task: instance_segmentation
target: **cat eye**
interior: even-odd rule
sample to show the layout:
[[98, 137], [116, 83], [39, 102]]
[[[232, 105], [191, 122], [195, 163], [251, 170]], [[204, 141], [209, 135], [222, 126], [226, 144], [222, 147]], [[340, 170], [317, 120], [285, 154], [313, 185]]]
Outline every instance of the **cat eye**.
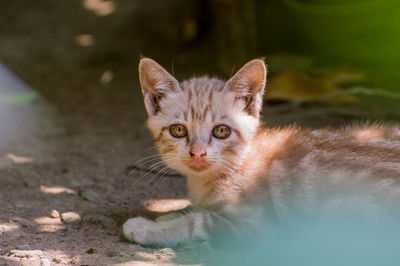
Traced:
[[180, 124], [175, 124], [170, 126], [170, 134], [174, 137], [178, 138], [182, 138], [186, 136], [187, 136], [187, 130], [185, 126]]
[[219, 125], [215, 127], [212, 132], [213, 136], [219, 139], [224, 139], [228, 138], [231, 132], [231, 130], [229, 126], [223, 125]]

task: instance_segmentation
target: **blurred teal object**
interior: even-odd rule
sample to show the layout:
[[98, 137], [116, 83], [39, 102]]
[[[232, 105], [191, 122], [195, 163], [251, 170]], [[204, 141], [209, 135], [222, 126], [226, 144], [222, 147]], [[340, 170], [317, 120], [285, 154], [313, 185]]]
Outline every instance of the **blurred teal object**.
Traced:
[[293, 266], [400, 266], [400, 230], [398, 219], [379, 220], [369, 219], [346, 213], [341, 215], [332, 216], [322, 219], [298, 216], [288, 223], [276, 224], [271, 227], [267, 227], [260, 233], [242, 239], [235, 243], [231, 242], [230, 247], [233, 251], [211, 259], [207, 265], [220, 266], [245, 266], [250, 265]]
[[284, 0], [285, 5], [289, 8], [297, 21], [300, 28], [310, 45], [310, 47], [305, 47], [317, 55], [336, 62], [355, 63], [362, 66], [375, 68], [385, 71], [400, 71], [392, 68], [400, 66], [400, 1], [396, 0]]

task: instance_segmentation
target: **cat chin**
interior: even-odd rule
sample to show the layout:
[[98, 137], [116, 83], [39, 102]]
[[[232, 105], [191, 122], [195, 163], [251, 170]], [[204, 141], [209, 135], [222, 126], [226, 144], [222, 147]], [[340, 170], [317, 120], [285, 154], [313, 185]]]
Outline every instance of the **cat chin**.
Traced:
[[213, 172], [215, 172], [215, 167], [211, 166], [213, 165], [208, 165], [207, 167], [197, 168], [193, 168], [189, 166], [185, 165], [180, 166], [182, 167], [178, 167], [174, 169], [185, 176], [199, 176], [208, 175]]

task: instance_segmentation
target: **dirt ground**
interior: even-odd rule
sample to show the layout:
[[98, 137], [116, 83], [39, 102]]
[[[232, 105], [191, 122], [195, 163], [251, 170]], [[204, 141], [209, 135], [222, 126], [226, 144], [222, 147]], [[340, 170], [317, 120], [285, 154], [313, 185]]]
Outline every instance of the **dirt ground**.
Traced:
[[[194, 64], [201, 61], [209, 63], [206, 57], [197, 56], [189, 60], [194, 50], [179, 52], [169, 49], [164, 52], [157, 50], [160, 44], [147, 47], [142, 39], [146, 37], [137, 32], [139, 22], [131, 19], [141, 7], [128, 1], [120, 1], [116, 16], [100, 16], [77, 1], [67, 1], [56, 6], [50, 1], [7, 1], [0, 17], [0, 59], [32, 87], [40, 97], [21, 101], [0, 101], [0, 265], [189, 265], [202, 263], [224, 251], [212, 250], [202, 243], [195, 243], [174, 248], [151, 248], [129, 243], [121, 235], [121, 225], [127, 218], [139, 215], [154, 217], [162, 213], [188, 206], [184, 178], [152, 175], [136, 171], [124, 173], [127, 166], [155, 153], [152, 142], [144, 124], [146, 118], [136, 74], [137, 61], [141, 53], [168, 61], [176, 56], [178, 76], [184, 76], [197, 69], [199, 74], [207, 72], [207, 67]], [[263, 113], [265, 122], [273, 126], [294, 123], [314, 127], [335, 126], [366, 119], [385, 121], [399, 121], [398, 102], [388, 98], [364, 97], [358, 104], [294, 106], [290, 105], [266, 105]], [[85, 33], [95, 36], [95, 46], [88, 47], [77, 44], [77, 35]], [[12, 94], [25, 95], [31, 91], [0, 87], [0, 97], [8, 97]]]

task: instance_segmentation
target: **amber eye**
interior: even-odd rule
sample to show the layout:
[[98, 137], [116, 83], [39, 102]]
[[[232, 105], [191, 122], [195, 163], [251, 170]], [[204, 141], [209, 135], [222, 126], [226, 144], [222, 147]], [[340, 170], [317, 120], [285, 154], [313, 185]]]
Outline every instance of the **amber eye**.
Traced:
[[218, 138], [219, 139], [224, 139], [228, 138], [231, 132], [231, 128], [225, 125], [219, 125], [214, 128], [212, 133], [214, 137]]
[[170, 134], [174, 137], [178, 138], [182, 138], [186, 136], [187, 136], [187, 130], [185, 126], [180, 124], [175, 124], [170, 126]]

